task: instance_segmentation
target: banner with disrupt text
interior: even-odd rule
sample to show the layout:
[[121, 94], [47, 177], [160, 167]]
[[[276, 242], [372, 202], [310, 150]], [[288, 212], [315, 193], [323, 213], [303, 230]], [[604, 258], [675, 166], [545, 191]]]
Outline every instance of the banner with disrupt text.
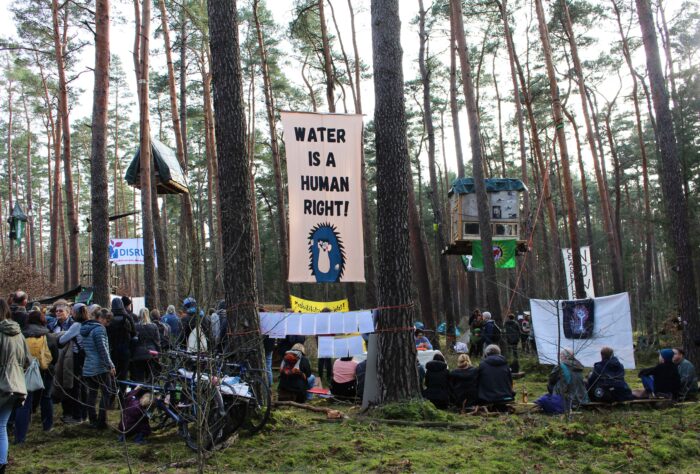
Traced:
[[144, 259], [143, 238], [110, 238], [109, 243], [109, 259], [110, 263], [118, 265], [144, 265]]
[[283, 124], [287, 166], [289, 206], [289, 270], [288, 281], [313, 283], [350, 282], [364, 282], [364, 253], [362, 220], [361, 185], [362, 115], [357, 115], [281, 112], [281, 119]]
[[319, 313], [325, 310], [332, 312], [345, 312], [349, 311], [349, 303], [348, 299], [328, 302], [320, 302], [309, 300], [307, 300], [290, 295], [291, 306], [292, 312], [311, 313]]

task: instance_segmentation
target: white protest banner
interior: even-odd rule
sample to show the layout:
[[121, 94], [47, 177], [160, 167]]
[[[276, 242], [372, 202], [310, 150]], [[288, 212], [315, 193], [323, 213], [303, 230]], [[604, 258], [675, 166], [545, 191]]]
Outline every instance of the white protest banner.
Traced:
[[132, 264], [143, 265], [144, 261], [143, 238], [129, 238], [123, 239], [115, 238], [111, 238], [109, 242], [109, 247], [110, 263], [118, 265], [127, 265]]
[[283, 123], [287, 165], [289, 205], [289, 270], [288, 281], [293, 282], [365, 282], [361, 195], [362, 115], [357, 115], [281, 112], [281, 118]]
[[[591, 331], [583, 336], [567, 338], [565, 307], [572, 302], [552, 300], [530, 300], [533, 332], [540, 364], [556, 365], [558, 361], [558, 353], [564, 349], [570, 350], [585, 367], [593, 367], [594, 363], [600, 361], [600, 349], [606, 346], [614, 349], [615, 354], [626, 369], [635, 369], [634, 349], [629, 296], [626, 292], [592, 299], [594, 317]], [[590, 300], [574, 300], [573, 303], [589, 304]]]
[[[586, 298], [594, 298], [595, 296], [592, 272], [592, 261], [590, 251], [590, 247], [586, 246], [580, 248], [583, 279], [586, 296]], [[569, 301], [575, 299], [574, 292], [574, 274], [572, 253], [570, 248], [563, 248], [562, 251], [564, 261], [567, 287]]]

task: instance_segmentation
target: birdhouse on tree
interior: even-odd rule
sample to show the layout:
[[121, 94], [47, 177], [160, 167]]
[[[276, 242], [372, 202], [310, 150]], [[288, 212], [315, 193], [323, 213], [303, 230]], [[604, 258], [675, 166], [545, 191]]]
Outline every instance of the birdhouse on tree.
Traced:
[[[505, 178], [490, 178], [484, 180], [488, 198], [492, 237], [494, 241], [503, 240], [517, 240], [517, 252], [527, 252], [527, 245], [523, 233], [523, 224], [521, 220], [521, 194], [528, 191], [523, 182], [517, 179]], [[448, 194], [450, 206], [450, 237], [448, 246], [444, 253], [463, 255], [472, 253], [472, 242], [481, 240], [476, 192], [473, 177], [455, 179]]]

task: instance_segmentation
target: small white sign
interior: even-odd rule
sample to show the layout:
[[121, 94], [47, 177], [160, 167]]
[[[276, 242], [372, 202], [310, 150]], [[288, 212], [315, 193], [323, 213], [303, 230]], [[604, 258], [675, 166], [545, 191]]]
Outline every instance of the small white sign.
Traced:
[[[582, 272], [586, 298], [594, 298], [595, 296], [592, 272], [592, 261], [590, 251], [590, 247], [586, 246], [580, 248]], [[564, 261], [567, 287], [568, 297], [569, 301], [575, 299], [574, 290], [574, 273], [572, 253], [570, 248], [563, 248], [562, 251]]]

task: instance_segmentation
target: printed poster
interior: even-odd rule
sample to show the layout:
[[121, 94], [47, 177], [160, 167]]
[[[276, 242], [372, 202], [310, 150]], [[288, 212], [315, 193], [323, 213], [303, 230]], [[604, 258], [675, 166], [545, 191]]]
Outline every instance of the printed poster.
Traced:
[[281, 112], [283, 126], [288, 178], [289, 213], [289, 270], [288, 281], [310, 283], [365, 282], [361, 194], [361, 159], [363, 126], [361, 115]]

